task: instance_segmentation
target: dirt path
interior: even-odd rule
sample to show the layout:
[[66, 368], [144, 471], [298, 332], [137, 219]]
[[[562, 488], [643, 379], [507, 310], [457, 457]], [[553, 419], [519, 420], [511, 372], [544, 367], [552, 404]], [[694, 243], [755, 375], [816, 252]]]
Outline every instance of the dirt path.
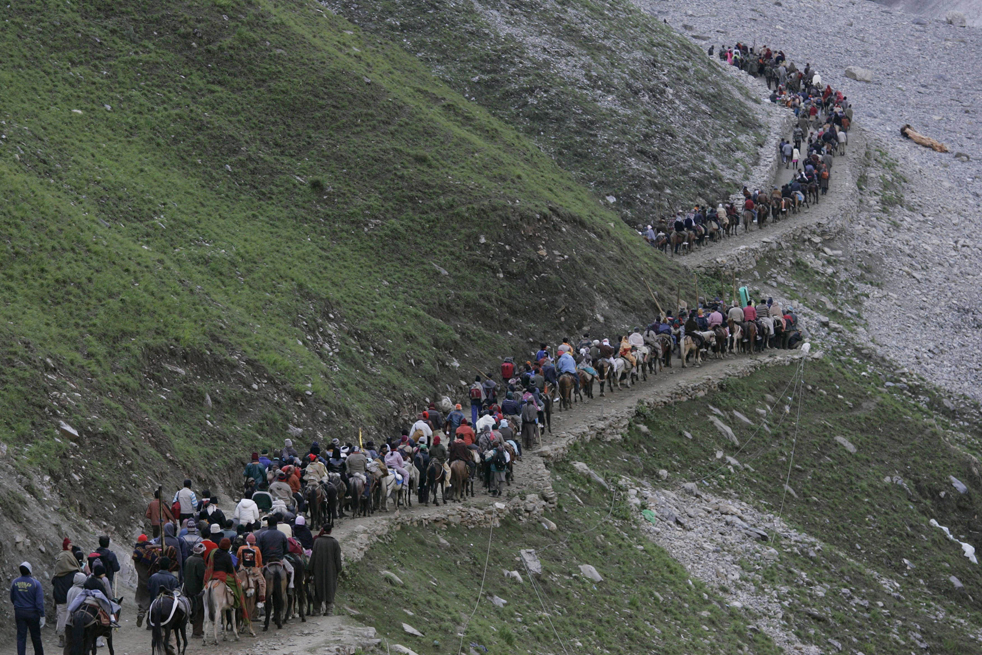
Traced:
[[[850, 140], [845, 157], [839, 156], [834, 159], [828, 194], [820, 197], [820, 202], [791, 217], [775, 223], [767, 221], [762, 230], [753, 224], [747, 232], [741, 227], [738, 235], [729, 237], [718, 243], [710, 244], [677, 260], [690, 269], [704, 269], [725, 268], [729, 270], [738, 270], [754, 266], [757, 254], [771, 248], [774, 244], [787, 242], [803, 232], [810, 231], [854, 211], [857, 200], [856, 180], [860, 170], [866, 141], [863, 131], [857, 127], [849, 131]], [[779, 165], [771, 184], [779, 187], [790, 179], [792, 171]]]
[[[478, 490], [478, 496], [463, 503], [425, 507], [417, 505], [364, 518], [341, 520], [333, 533], [341, 541], [346, 563], [361, 559], [378, 536], [386, 533], [394, 524], [423, 519], [438, 519], [461, 511], [463, 507], [486, 508], [495, 501], [506, 502], [515, 497], [538, 492], [544, 481], [548, 485], [547, 461], [561, 456], [569, 444], [587, 434], [621, 429], [634, 414], [639, 402], [672, 402], [711, 380], [719, 381], [729, 376], [744, 376], [762, 365], [779, 365], [801, 355], [799, 351], [770, 351], [753, 356], [731, 356], [723, 360], [707, 360], [701, 367], [693, 366], [683, 369], [675, 359], [673, 367], [631, 387], [576, 404], [571, 410], [553, 415], [553, 429], [534, 452], [529, 452], [516, 464], [515, 481], [500, 499], [494, 499]], [[200, 639], [192, 640], [188, 653], [207, 652], [211, 655], [232, 655], [258, 653], [289, 653], [350, 654], [357, 648], [368, 649], [379, 640], [373, 628], [359, 624], [354, 617], [312, 617], [305, 623], [290, 622], [284, 629], [263, 633], [257, 629], [257, 637], [245, 635], [240, 642], [230, 642], [204, 648]], [[150, 632], [136, 627], [131, 593], [127, 593], [121, 629], [114, 636], [116, 653], [135, 655], [149, 652]], [[46, 645], [54, 651], [56, 641], [52, 632], [46, 631]]]

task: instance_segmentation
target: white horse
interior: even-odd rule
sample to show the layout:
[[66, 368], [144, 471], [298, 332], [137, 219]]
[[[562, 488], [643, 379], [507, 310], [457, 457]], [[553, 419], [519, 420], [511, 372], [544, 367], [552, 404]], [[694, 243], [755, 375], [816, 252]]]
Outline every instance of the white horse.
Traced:
[[775, 336], [774, 319], [769, 316], [763, 316], [757, 320], [761, 327], [761, 334], [759, 335], [762, 339], [762, 349], [768, 348], [769, 340]]
[[[210, 621], [214, 644], [218, 645], [218, 625], [222, 625], [222, 640], [227, 641], [224, 617], [227, 610], [231, 615], [231, 623], [235, 641], [239, 641], [236, 613], [234, 609], [235, 600], [230, 589], [222, 580], [213, 579], [206, 583], [204, 591], [204, 621]], [[203, 646], [208, 643], [208, 633], [207, 628], [204, 632]]]
[[632, 387], [632, 383], [638, 381], [638, 374], [636, 368], [625, 358], [620, 356], [614, 359], [614, 377], [611, 383], [616, 382], [618, 389], [622, 387], [621, 382], [623, 378], [626, 378], [628, 388]]

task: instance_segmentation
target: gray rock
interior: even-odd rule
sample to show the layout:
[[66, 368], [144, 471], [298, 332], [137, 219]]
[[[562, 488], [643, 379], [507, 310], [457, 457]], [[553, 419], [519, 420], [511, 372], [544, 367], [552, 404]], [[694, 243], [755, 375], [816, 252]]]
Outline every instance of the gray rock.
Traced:
[[213, 403], [211, 398], [209, 394], [207, 393], [206, 392], [204, 399], [204, 406], [209, 409], [213, 408]]
[[773, 548], [769, 548], [762, 553], [762, 554], [765, 559], [773, 561], [778, 560], [780, 555], [778, 551]]
[[398, 586], [403, 586], [404, 584], [402, 580], [392, 572], [384, 570], [379, 574], [391, 584]]
[[577, 471], [583, 475], [592, 479], [606, 489], [609, 490], [609, 486], [605, 480], [592, 470], [589, 466], [582, 462], [575, 461], [571, 464]]
[[689, 482], [682, 485], [682, 489], [687, 493], [692, 496], [699, 497], [701, 494], [696, 483]]
[[523, 584], [523, 579], [518, 571], [505, 571], [504, 574], [506, 578], [516, 580], [519, 584]]
[[964, 494], [968, 492], [967, 486], [959, 480], [952, 476], [948, 476], [952, 484], [960, 494]]
[[548, 519], [543, 517], [541, 521], [544, 528], [549, 531], [558, 531], [558, 526], [554, 522]]
[[956, 160], [967, 163], [972, 159], [967, 153], [962, 152], [958, 152], [953, 156]]
[[303, 433], [303, 429], [288, 423], [287, 429], [288, 433], [294, 438], [300, 438]]
[[840, 436], [836, 436], [835, 441], [841, 445], [849, 452], [854, 454], [857, 452], [857, 448], [848, 440], [844, 437]]
[[414, 636], [423, 637], [424, 635], [412, 626], [406, 623], [402, 623], [402, 627], [405, 632]]
[[399, 644], [393, 644], [389, 647], [393, 653], [397, 653], [401, 655], [417, 655], [416, 652], [403, 645]]
[[491, 603], [495, 606], [500, 608], [504, 607], [507, 603], [507, 601], [495, 595], [491, 595], [489, 599]]
[[529, 573], [533, 575], [541, 575], [543, 570], [542, 565], [534, 549], [524, 549], [520, 551], [520, 555]]
[[750, 419], [741, 413], [733, 409], [734, 416], [739, 420], [749, 425], [753, 426], [754, 424]]
[[855, 66], [850, 66], [845, 69], [845, 77], [858, 81], [865, 82], [872, 82], [873, 78], [873, 72], [872, 70]]
[[669, 472], [668, 471], [664, 469], [660, 469], [657, 474], [658, 474], [659, 478], [663, 480], [667, 480], [669, 476]]
[[714, 416], [710, 416], [710, 420], [715, 426], [721, 434], [729, 440], [735, 445], [739, 446], [739, 442], [731, 428]]
[[852, 80], [856, 80], [858, 82], [873, 82], [873, 71], [867, 68], [861, 68], [858, 66], [850, 66], [846, 68], [846, 77]]
[[966, 27], [967, 23], [966, 17], [963, 13], [955, 11], [950, 11], [945, 15], [945, 19], [948, 24], [958, 27]]
[[949, 577], [949, 579], [952, 583], [955, 589], [963, 589], [963, 585], [959, 579], [955, 576], [953, 575]]
[[585, 577], [595, 582], [602, 582], [603, 578], [592, 565], [583, 564], [579, 566], [580, 573]]

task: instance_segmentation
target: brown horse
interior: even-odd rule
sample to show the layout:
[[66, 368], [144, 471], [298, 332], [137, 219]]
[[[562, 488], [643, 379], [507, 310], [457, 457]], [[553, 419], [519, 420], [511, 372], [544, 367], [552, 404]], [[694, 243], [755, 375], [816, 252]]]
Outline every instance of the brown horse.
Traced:
[[600, 395], [601, 397], [605, 396], [605, 385], [609, 387], [612, 383], [613, 367], [609, 361], [605, 359], [601, 359], [597, 362], [596, 369], [598, 372], [598, 378], [600, 385]]
[[682, 253], [691, 250], [691, 243], [688, 239], [688, 233], [673, 231], [670, 236], [669, 239], [673, 255]]
[[566, 410], [571, 409], [572, 404], [575, 400], [573, 393], [575, 388], [575, 382], [572, 374], [565, 373], [560, 376], [558, 381], [560, 402], [560, 410]]
[[745, 232], [748, 232], [753, 221], [753, 215], [752, 211], [748, 210], [744, 210], [743, 215], [743, 221], [745, 229]]
[[473, 497], [473, 484], [470, 480], [468, 467], [464, 461], [458, 460], [450, 463], [451, 475], [451, 481], [450, 500], [455, 501], [466, 500], [468, 488], [469, 486]]
[[727, 334], [725, 329], [720, 326], [716, 326], [713, 331], [715, 336], [715, 341], [713, 350], [717, 357], [718, 358], [724, 358], [727, 352]]
[[811, 181], [806, 187], [806, 205], [811, 203], [812, 201], [817, 205], [819, 201], [819, 185], [817, 181]]
[[755, 322], [751, 321], [748, 321], [743, 324], [743, 335], [740, 343], [740, 347], [745, 353], [753, 354], [757, 337], [757, 326]]

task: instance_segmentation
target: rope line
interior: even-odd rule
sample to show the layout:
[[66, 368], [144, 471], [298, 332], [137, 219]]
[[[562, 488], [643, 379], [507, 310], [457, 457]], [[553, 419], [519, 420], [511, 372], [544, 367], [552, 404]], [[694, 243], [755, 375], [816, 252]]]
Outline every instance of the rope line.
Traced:
[[[771, 414], [791, 385], [796, 382], [800, 369], [792, 377], [784, 389], [775, 400], [775, 401], [768, 409], [768, 414]], [[733, 454], [734, 458], [742, 452], [758, 435], [765, 423], [765, 419], [762, 419], [757, 428], [750, 438]], [[695, 479], [694, 481], [701, 482], [715, 475], [729, 465], [723, 464], [710, 473], [700, 478]], [[786, 415], [782, 414], [781, 418], [775, 428], [780, 427]], [[794, 398], [794, 393], [792, 393], [792, 403]]]
[[495, 510], [492, 505], [492, 516], [489, 531], [488, 545], [481, 584], [475, 605], [471, 613], [468, 617], [462, 629], [460, 637], [460, 642], [458, 650], [458, 655], [462, 652], [462, 647], [465, 634], [470, 621], [476, 612], [482, 597], [483, 591], [485, 584], [492, 543], [493, 531], [494, 528]]
[[783, 491], [782, 501], [778, 515], [780, 519], [783, 515], [783, 509], [789, 488], [789, 481], [793, 466], [801, 410], [802, 398], [803, 377], [805, 357], [803, 357], [800, 364], [798, 392], [798, 404], [792, 448], [786, 480]]
[[553, 631], [563, 650], [566, 655], [569, 655], [569, 651], [567, 650], [566, 646], [555, 627], [551, 619], [551, 615], [547, 610], [537, 588], [533, 577], [524, 558], [520, 557], [524, 565], [531, 584], [534, 590], [542, 608], [543, 613], [547, 619]]

